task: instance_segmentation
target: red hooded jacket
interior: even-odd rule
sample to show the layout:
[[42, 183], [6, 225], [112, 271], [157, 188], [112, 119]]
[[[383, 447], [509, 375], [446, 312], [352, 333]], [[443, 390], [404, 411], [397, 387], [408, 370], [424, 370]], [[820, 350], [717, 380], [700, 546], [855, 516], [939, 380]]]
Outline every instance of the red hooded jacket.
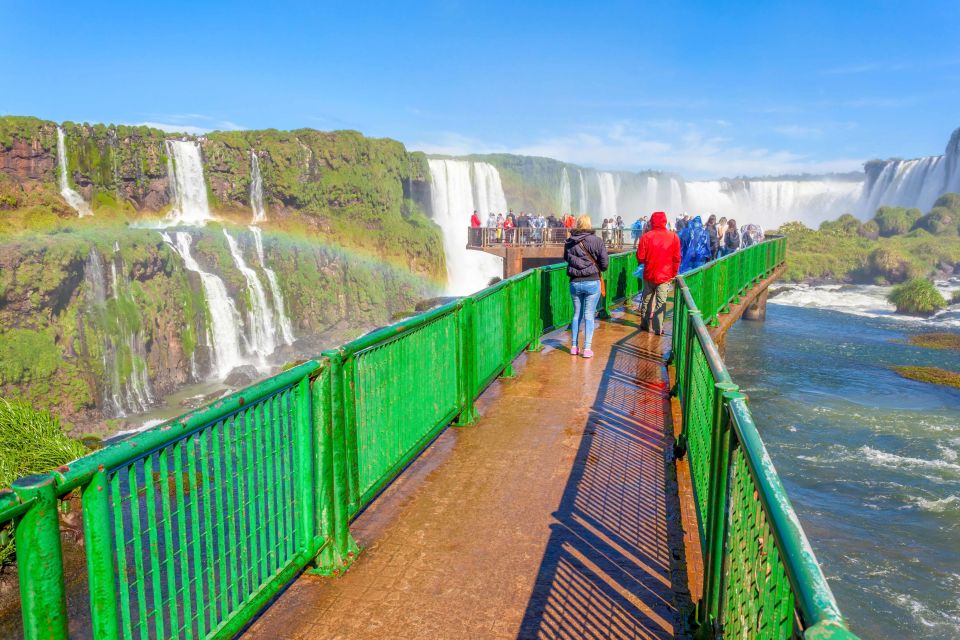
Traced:
[[651, 218], [651, 229], [640, 238], [637, 251], [638, 264], [644, 265], [643, 280], [651, 284], [659, 285], [670, 281], [677, 275], [681, 261], [681, 249], [679, 237], [673, 232], [666, 229], [667, 220], [665, 212], [654, 212]]
[[479, 217], [476, 212], [474, 212], [471, 217], [471, 227], [474, 228], [479, 228], [481, 225], [481, 221]]

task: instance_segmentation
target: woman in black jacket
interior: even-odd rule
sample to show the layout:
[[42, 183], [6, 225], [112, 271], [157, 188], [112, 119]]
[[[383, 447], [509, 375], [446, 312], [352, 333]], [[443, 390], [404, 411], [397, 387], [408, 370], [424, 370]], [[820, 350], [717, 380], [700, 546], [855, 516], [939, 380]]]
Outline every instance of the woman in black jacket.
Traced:
[[[595, 324], [596, 307], [601, 295], [601, 273], [607, 270], [609, 257], [605, 243], [593, 233], [591, 217], [582, 214], [577, 220], [576, 226], [564, 246], [564, 259], [567, 264], [567, 273], [570, 279], [570, 290], [574, 308], [571, 328], [572, 338], [570, 353], [588, 358], [594, 356], [591, 347]], [[584, 326], [584, 336], [582, 353], [578, 347], [581, 319]]]

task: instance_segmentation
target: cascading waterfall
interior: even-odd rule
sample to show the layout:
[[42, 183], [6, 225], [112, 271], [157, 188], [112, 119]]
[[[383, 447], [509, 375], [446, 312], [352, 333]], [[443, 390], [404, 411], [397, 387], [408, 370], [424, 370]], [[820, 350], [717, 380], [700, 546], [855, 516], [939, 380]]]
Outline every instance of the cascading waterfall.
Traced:
[[560, 193], [559, 198], [561, 215], [571, 213], [572, 203], [571, 187], [567, 168], [563, 167], [561, 174]]
[[[508, 209], [498, 170], [493, 165], [483, 162], [473, 162], [472, 166], [474, 177], [473, 181], [476, 208], [480, 213], [483, 220], [490, 212], [497, 213], [504, 212]], [[471, 213], [472, 209], [467, 215]]]
[[276, 336], [277, 332], [274, 313], [268, 301], [262, 284], [256, 271], [247, 265], [237, 242], [225, 228], [223, 230], [234, 264], [244, 277], [247, 285], [249, 299], [247, 325], [249, 330], [247, 338], [250, 351], [257, 355], [261, 362], [265, 364], [266, 358], [276, 349]]
[[93, 215], [90, 205], [85, 201], [81, 195], [70, 187], [68, 177], [67, 158], [65, 146], [65, 137], [62, 128], [58, 126], [57, 131], [58, 178], [61, 195], [73, 209], [77, 211], [79, 217], [83, 217]]
[[[488, 210], [479, 209], [476, 204], [471, 176], [472, 163], [464, 160], [428, 159], [431, 176], [431, 198], [433, 219], [442, 229], [448, 277], [448, 292], [453, 295], [463, 295], [472, 293], [486, 286], [491, 278], [502, 276], [502, 259], [479, 251], [467, 250], [467, 232], [471, 212], [478, 209], [484, 216], [491, 211], [497, 212], [506, 210], [506, 201], [496, 169], [487, 163], [474, 163], [486, 166], [479, 170], [485, 176], [483, 192]], [[496, 175], [495, 180], [486, 168], [490, 168]]]
[[204, 271], [192, 256], [191, 251], [192, 236], [188, 233], [180, 231], [173, 234], [162, 233], [163, 238], [181, 258], [187, 270], [198, 274], [204, 291], [208, 310], [208, 341], [213, 351], [214, 369], [221, 380], [236, 366], [243, 363], [240, 345], [241, 328], [242, 322], [238, 312], [223, 282], [218, 276]]
[[[617, 206], [617, 202], [619, 187], [619, 177], [609, 172], [598, 172], [596, 175], [598, 184], [600, 199], [600, 209], [599, 213], [601, 218], [615, 218], [618, 210]], [[595, 220], [595, 225], [599, 227], [599, 221]]]
[[261, 229], [254, 226], [249, 226], [254, 238], [256, 252], [260, 266], [267, 277], [273, 299], [273, 306], [276, 316], [276, 323], [280, 327], [282, 341], [289, 346], [295, 341], [291, 322], [286, 312], [283, 295], [275, 272], [266, 266]]
[[579, 207], [578, 214], [582, 215], [588, 212], [588, 202], [587, 187], [582, 170], [578, 169], [579, 181]]
[[252, 223], [257, 224], [266, 220], [266, 212], [264, 203], [262, 181], [258, 157], [255, 151], [251, 149], [251, 175], [250, 202], [253, 213]]
[[196, 141], [166, 140], [166, 146], [168, 157], [168, 171], [170, 184], [172, 208], [165, 223], [167, 226], [178, 225], [194, 225], [201, 226], [212, 219], [209, 207], [200, 146]]

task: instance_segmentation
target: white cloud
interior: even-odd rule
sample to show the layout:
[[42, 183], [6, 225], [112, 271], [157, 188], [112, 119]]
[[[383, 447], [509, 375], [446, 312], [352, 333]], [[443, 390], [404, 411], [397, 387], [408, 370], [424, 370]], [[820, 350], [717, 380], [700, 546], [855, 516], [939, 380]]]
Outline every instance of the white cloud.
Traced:
[[440, 135], [434, 143], [410, 145], [427, 152], [457, 155], [498, 151], [549, 157], [590, 167], [634, 170], [653, 169], [677, 172], [689, 178], [747, 176], [767, 176], [789, 174], [842, 172], [860, 170], [863, 160], [859, 158], [818, 159], [797, 152], [743, 145], [730, 138], [702, 130], [697, 124], [669, 121], [644, 122], [618, 121], [603, 127], [592, 127], [558, 136], [547, 137], [517, 146], [492, 145], [464, 136], [447, 132]]
[[150, 114], [155, 120], [137, 123], [139, 125], [154, 127], [164, 131], [197, 135], [206, 133], [215, 130], [230, 131], [243, 129], [243, 126], [232, 121], [202, 114], [187, 113], [189, 114]]
[[822, 129], [815, 127], [811, 127], [795, 124], [784, 125], [772, 127], [772, 131], [788, 137], [801, 139], [806, 138], [819, 138], [823, 133]]
[[146, 126], [168, 132], [175, 133], [183, 133], [195, 135], [203, 134], [212, 130], [209, 128], [187, 125], [167, 123], [157, 122], [141, 122], [134, 125], [137, 126]]

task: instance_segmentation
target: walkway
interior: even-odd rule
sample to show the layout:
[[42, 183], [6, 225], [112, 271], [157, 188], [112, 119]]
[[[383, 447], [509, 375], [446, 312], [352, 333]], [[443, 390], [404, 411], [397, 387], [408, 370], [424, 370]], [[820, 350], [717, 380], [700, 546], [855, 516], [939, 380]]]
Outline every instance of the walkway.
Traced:
[[682, 611], [689, 609], [675, 479], [668, 457], [671, 449], [668, 388], [661, 353], [670, 340], [638, 332], [630, 313], [598, 325], [594, 360], [570, 357], [566, 346], [569, 334], [551, 333], [542, 352], [526, 354], [516, 363], [517, 378], [495, 382], [477, 402], [483, 418], [473, 427], [448, 429], [351, 527], [365, 551], [350, 570], [338, 580], [302, 575], [249, 629], [244, 638], [598, 638], [660, 638], [680, 636]]

